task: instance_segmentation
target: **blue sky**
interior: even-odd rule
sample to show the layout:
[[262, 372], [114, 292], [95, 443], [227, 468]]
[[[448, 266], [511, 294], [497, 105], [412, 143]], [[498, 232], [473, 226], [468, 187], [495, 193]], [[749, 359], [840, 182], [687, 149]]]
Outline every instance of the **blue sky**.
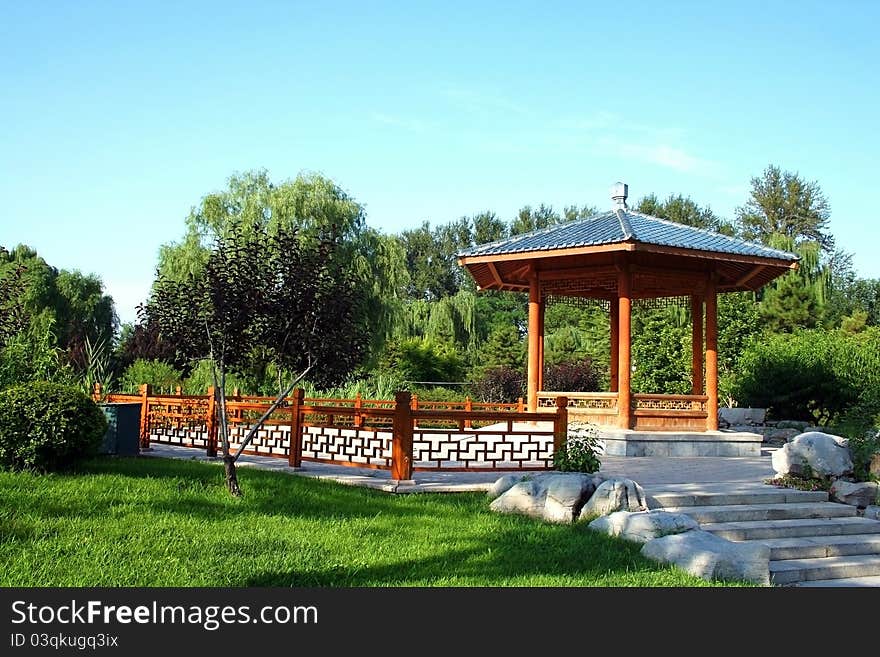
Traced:
[[508, 219], [524, 204], [609, 206], [608, 187], [618, 179], [629, 183], [631, 195], [683, 193], [729, 219], [748, 198], [749, 180], [771, 163], [819, 182], [832, 208], [831, 229], [863, 277], [880, 278], [880, 228], [873, 193], [879, 174], [880, 41], [876, 36], [880, 2], [737, 2], [721, 8], [705, 2], [656, 2], [228, 3], [0, 2], [0, 245], [30, 244], [54, 266], [99, 274], [116, 301], [121, 319], [131, 321], [152, 280], [159, 246], [182, 236], [185, 216], [204, 194], [223, 188], [230, 173], [265, 167], [277, 182], [311, 170], [329, 176], [367, 207], [368, 223], [389, 233], [491, 210]]

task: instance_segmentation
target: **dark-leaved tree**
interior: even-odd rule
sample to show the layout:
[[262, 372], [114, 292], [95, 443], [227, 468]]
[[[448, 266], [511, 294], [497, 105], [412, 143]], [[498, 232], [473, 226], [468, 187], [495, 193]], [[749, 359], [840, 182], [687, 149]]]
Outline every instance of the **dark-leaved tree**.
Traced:
[[[241, 495], [236, 473], [236, 462], [262, 425], [306, 375], [317, 385], [337, 385], [362, 359], [368, 340], [357, 282], [338, 253], [343, 240], [333, 227], [321, 232], [317, 239], [301, 240], [294, 231], [250, 226], [246, 230], [235, 223], [218, 236], [203, 268], [176, 279], [159, 275], [151, 301], [145, 307], [142, 322], [156, 321], [163, 339], [174, 345], [180, 354], [190, 359], [210, 358], [219, 417], [219, 433], [228, 489], [235, 496]], [[256, 358], [270, 359], [280, 372], [288, 373], [286, 385], [280, 373], [278, 395], [232, 453], [229, 440], [225, 389], [227, 372], [247, 370]]]

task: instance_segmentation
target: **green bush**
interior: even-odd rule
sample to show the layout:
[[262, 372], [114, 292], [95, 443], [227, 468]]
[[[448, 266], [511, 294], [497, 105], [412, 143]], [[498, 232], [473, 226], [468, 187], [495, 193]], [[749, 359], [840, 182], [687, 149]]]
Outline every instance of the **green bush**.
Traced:
[[[183, 374], [168, 363], [158, 360], [137, 359], [127, 367], [121, 378], [120, 384], [121, 392], [135, 394], [140, 391], [140, 386], [144, 384], [150, 384], [156, 393], [173, 393], [176, 386], [180, 384], [183, 378]], [[205, 394], [203, 389], [200, 394]]]
[[824, 424], [842, 422], [858, 432], [872, 428], [880, 411], [880, 329], [872, 328], [856, 335], [838, 331], [816, 330], [774, 335], [751, 344], [740, 360], [740, 374], [733, 393], [740, 406], [767, 407], [772, 418], [797, 419]]
[[599, 450], [598, 431], [595, 425], [584, 423], [570, 423], [567, 440], [560, 450], [554, 453], [554, 467], [561, 472], [575, 472], [592, 473], [598, 471], [601, 464], [598, 456]]
[[37, 382], [6, 389], [0, 393], [0, 468], [42, 471], [54, 471], [69, 466], [81, 458], [94, 454], [101, 443], [107, 427], [106, 419], [103, 413], [89, 397], [76, 388], [48, 382]]

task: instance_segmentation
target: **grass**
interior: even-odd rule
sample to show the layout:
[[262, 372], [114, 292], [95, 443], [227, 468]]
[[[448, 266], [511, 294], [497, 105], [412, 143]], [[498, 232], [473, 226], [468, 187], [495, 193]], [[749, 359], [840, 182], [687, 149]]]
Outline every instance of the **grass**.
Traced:
[[582, 527], [552, 525], [522, 517], [490, 513], [484, 494], [394, 495], [277, 473], [246, 469], [239, 472], [245, 496], [235, 500], [225, 492], [220, 468], [211, 464], [153, 458], [105, 458], [87, 462], [75, 473], [38, 476], [27, 473], [0, 472], [0, 581], [1, 586], [543, 586], [705, 586], [710, 584], [675, 568], [662, 566], [641, 557], [637, 545], [589, 532]]

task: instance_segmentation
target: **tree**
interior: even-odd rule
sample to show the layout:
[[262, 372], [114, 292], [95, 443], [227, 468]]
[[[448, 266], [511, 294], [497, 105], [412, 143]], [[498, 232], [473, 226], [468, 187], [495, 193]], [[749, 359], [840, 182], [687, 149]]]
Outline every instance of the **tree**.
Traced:
[[680, 195], [669, 195], [665, 201], [660, 201], [653, 193], [640, 200], [636, 210], [642, 213], [647, 214], [671, 221], [728, 235], [734, 235], [735, 229], [733, 225], [717, 216], [709, 207], [701, 207], [690, 198]]
[[0, 247], [0, 285], [13, 285], [17, 297], [13, 305], [28, 319], [26, 328], [42, 341], [47, 332], [53, 349], [57, 347], [63, 351], [60, 363], [72, 365], [79, 374], [86, 370], [87, 363], [86, 345], [112, 344], [117, 322], [112, 298], [104, 293], [102, 281], [96, 276], [84, 274], [78, 271], [59, 270], [51, 266], [30, 247], [19, 245], [11, 251]]
[[[234, 495], [241, 495], [235, 463], [267, 418], [282, 404], [285, 398], [308, 373], [317, 385], [332, 385], [342, 380], [361, 361], [368, 339], [366, 327], [358, 322], [361, 316], [357, 282], [338, 256], [343, 243], [339, 233], [323, 232], [314, 240], [303, 240], [293, 231], [232, 223], [217, 239], [201, 271], [195, 271], [178, 280], [160, 275], [154, 287], [153, 297], [144, 309], [146, 323], [154, 319], [164, 337], [189, 359], [211, 358], [215, 394], [220, 416], [219, 429], [228, 490]], [[250, 430], [233, 455], [229, 443], [225, 388], [227, 371], [246, 370], [255, 357], [268, 358], [279, 371], [279, 394]], [[282, 381], [282, 371], [289, 374], [286, 387]]]
[[373, 354], [377, 353], [390, 329], [408, 283], [408, 276], [399, 239], [382, 235], [366, 227], [364, 207], [333, 181], [317, 174], [300, 174], [294, 179], [273, 183], [264, 169], [230, 176], [226, 189], [206, 195], [190, 212], [186, 220], [186, 232], [180, 241], [164, 245], [160, 251], [159, 266], [160, 278], [168, 280], [183, 280], [202, 271], [216, 239], [233, 229], [246, 235], [259, 230], [288, 232], [309, 247], [314, 247], [328, 234], [333, 233], [336, 245], [329, 256], [357, 282], [357, 294], [366, 301], [358, 308], [371, 328], [371, 345]]
[[833, 238], [828, 231], [830, 216], [830, 206], [817, 182], [804, 180], [799, 174], [781, 170], [777, 166], [769, 165], [760, 177], [752, 177], [751, 182], [751, 195], [745, 206], [737, 208], [737, 220], [745, 237], [767, 243], [773, 235], [782, 235], [797, 244], [805, 241], [818, 243], [825, 252], [833, 251]]

